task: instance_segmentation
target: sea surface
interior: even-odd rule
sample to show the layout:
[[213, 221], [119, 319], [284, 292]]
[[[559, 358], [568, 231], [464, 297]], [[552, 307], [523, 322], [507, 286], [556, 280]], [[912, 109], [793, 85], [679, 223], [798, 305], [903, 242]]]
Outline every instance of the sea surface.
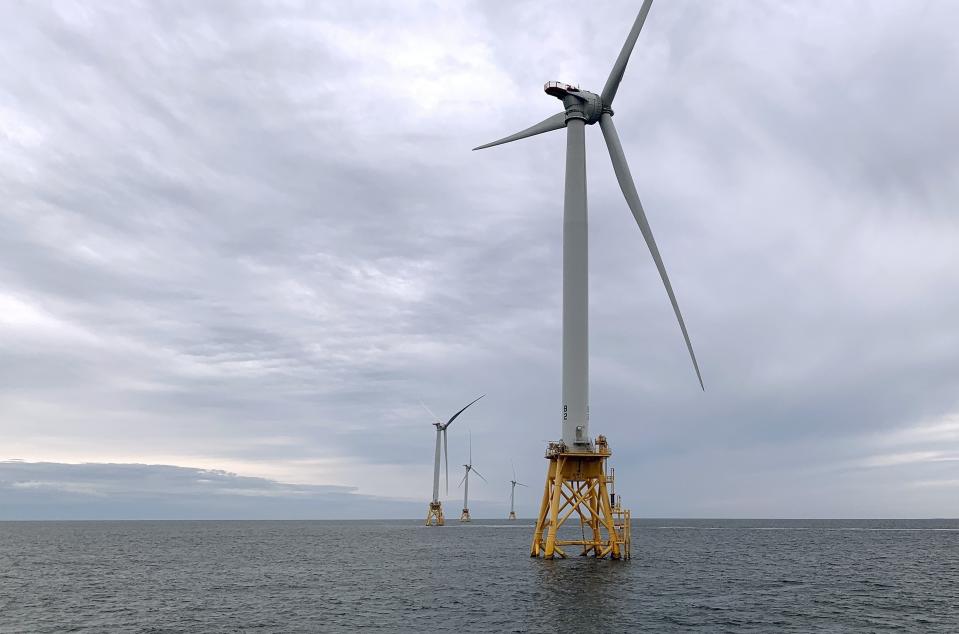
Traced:
[[662, 632], [959, 631], [959, 520], [701, 520], [659, 519], [634, 522], [632, 561], [614, 562], [580, 558], [546, 561], [527, 557], [533, 521], [477, 521], [429, 529], [413, 521], [248, 521], [0, 522], [0, 632], [239, 632], [334, 632], [356, 630], [388, 632]]

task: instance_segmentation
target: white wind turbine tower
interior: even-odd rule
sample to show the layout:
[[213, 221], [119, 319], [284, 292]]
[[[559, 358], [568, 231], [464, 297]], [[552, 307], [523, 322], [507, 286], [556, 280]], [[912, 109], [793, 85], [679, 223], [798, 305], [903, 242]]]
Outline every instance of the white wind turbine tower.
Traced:
[[509, 482], [511, 483], [510, 504], [510, 510], [508, 518], [510, 520], [515, 520], [516, 518], [514, 507], [515, 493], [515, 488], [517, 485], [527, 487], [527, 485], [519, 482], [516, 479], [515, 467], [511, 460], [511, 464], [513, 475], [513, 479]]
[[448, 492], [448, 456], [447, 429], [460, 414], [473, 404], [485, 396], [484, 394], [469, 403], [448, 419], [445, 423], [424, 404], [420, 403], [433, 418], [435, 422], [433, 424], [436, 428], [435, 456], [432, 499], [429, 505], [426, 521], [427, 526], [433, 525], [434, 520], [437, 526], [445, 525], [445, 521], [439, 496], [439, 482], [441, 447], [446, 469], [446, 488]]
[[[549, 444], [547, 455], [550, 462], [539, 518], [534, 534], [531, 556], [565, 557], [563, 546], [582, 545], [584, 554], [615, 558], [628, 557], [629, 523], [610, 506], [607, 491], [606, 460], [611, 452], [604, 436], [591, 437], [589, 433], [588, 329], [588, 255], [585, 126], [599, 123], [618, 183], [649, 250], [677, 319], [700, 386], [703, 382], [686, 326], [659, 251], [635, 187], [613, 119], [613, 103], [631, 54], [650, 9], [653, 0], [645, 0], [599, 95], [570, 84], [552, 81], [544, 85], [545, 92], [561, 101], [564, 110], [524, 130], [474, 149], [482, 149], [565, 128], [567, 135], [563, 219], [562, 432], [561, 441]], [[557, 540], [557, 528], [575, 511], [584, 526], [582, 541]], [[588, 51], [581, 41], [569, 40], [569, 51]], [[588, 540], [585, 526], [593, 530]]]
[[461, 522], [471, 522], [468, 502], [469, 476], [471, 471], [476, 473], [484, 482], [488, 482], [485, 477], [474, 468], [472, 463], [471, 442], [471, 431], [469, 437], [469, 456], [468, 463], [463, 465], [465, 469], [464, 477], [458, 486], [464, 486], [464, 499], [463, 508], [460, 519]]

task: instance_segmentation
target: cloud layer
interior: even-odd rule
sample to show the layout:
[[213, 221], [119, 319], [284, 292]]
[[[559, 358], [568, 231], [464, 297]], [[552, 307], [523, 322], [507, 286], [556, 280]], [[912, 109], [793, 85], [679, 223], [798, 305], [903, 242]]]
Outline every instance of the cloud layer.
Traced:
[[419, 504], [358, 495], [346, 487], [311, 485], [290, 485], [263, 478], [246, 477], [220, 470], [205, 470], [162, 465], [130, 464], [83, 464], [29, 463], [6, 461], [0, 463], [0, 520], [150, 519], [345, 519], [411, 515], [419, 511]]
[[[506, 500], [511, 460], [531, 489], [521, 508], [531, 514], [545, 468], [542, 442], [559, 434], [562, 136], [556, 133], [475, 154], [468, 148], [522, 128], [559, 109], [540, 87], [555, 78], [599, 89], [635, 14], [634, 3], [600, 1], [589, 16], [569, 13], [567, 3], [364, 3], [360, 6], [163, 3], [0, 6], [0, 194], [0, 457], [47, 463], [161, 463], [202, 470], [221, 469], [291, 486], [346, 487], [368, 497], [426, 501], [430, 488], [433, 430], [417, 401], [443, 415], [482, 393], [490, 394], [450, 429], [454, 466], [463, 460], [470, 427], [477, 466], [494, 484], [476, 486], [477, 500]], [[616, 123], [701, 362], [707, 391], [700, 393], [664, 292], [614, 179], [598, 130], [587, 131], [591, 227], [591, 430], [611, 438], [622, 491], [639, 515], [956, 515], [959, 385], [959, 144], [959, 47], [953, 33], [959, 6], [901, 1], [870, 3], [656, 3], [617, 96]]]

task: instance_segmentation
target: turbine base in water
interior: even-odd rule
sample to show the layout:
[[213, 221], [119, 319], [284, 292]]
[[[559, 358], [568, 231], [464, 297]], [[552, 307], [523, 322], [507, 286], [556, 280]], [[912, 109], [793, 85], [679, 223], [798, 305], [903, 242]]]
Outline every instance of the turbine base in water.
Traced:
[[442, 503], [438, 501], [436, 502], [430, 502], [426, 519], [426, 526], [441, 526], [445, 525], [445, 521], [442, 508]]
[[460, 522], [470, 522], [471, 520], [470, 513], [468, 508], [464, 508], [459, 519]]
[[516, 517], [515, 512], [511, 511], [508, 518], [510, 520], [516, 520]]
[[[598, 436], [592, 451], [570, 451], [563, 443], [550, 443], [546, 454], [549, 464], [541, 506], [534, 533], [530, 556], [550, 559], [568, 556], [563, 547], [581, 546], [580, 555], [614, 559], [630, 559], [630, 511], [621, 507], [618, 497], [612, 496], [613, 475], [607, 472], [606, 462], [611, 452], [604, 436]], [[578, 517], [581, 527], [581, 539], [558, 539], [559, 528], [575, 513]]]

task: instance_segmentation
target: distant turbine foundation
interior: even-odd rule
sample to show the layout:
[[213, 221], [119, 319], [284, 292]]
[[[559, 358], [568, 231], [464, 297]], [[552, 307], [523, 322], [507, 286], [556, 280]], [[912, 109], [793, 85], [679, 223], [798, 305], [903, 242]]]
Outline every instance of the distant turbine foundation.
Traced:
[[463, 508], [459, 521], [462, 522], [470, 522], [471, 520], [470, 513], [468, 508]]
[[[606, 464], [611, 452], [604, 436], [599, 436], [592, 451], [571, 451], [561, 442], [549, 442], [546, 455], [549, 463], [542, 501], [529, 556], [550, 559], [567, 557], [566, 547], [581, 547], [580, 555], [614, 559], [630, 559], [630, 544], [631, 538], [630, 511], [622, 508], [614, 493], [614, 472], [607, 472]], [[575, 512], [581, 528], [578, 535], [569, 528], [560, 535], [560, 529]]]
[[445, 525], [445, 521], [441, 501], [437, 501], [435, 502], [430, 502], [426, 519], [426, 526], [441, 526]]

